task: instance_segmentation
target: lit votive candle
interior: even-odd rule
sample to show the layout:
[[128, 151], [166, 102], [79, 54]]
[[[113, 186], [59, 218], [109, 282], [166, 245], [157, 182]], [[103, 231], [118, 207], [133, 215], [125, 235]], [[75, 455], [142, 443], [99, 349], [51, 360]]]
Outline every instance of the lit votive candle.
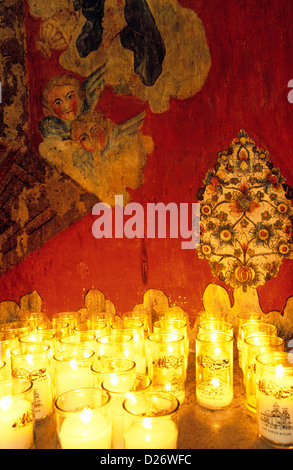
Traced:
[[77, 333], [81, 332], [85, 332], [94, 335], [96, 339], [101, 336], [106, 335], [108, 332], [108, 326], [106, 321], [102, 320], [87, 320], [89, 321], [79, 323], [78, 325], [74, 327], [74, 331]]
[[73, 350], [58, 351], [53, 357], [55, 380], [55, 396], [57, 397], [69, 390], [93, 386], [93, 376], [91, 371], [91, 367], [94, 360], [95, 352], [91, 350], [85, 350], [79, 349]]
[[29, 333], [33, 331], [34, 327], [32, 323], [24, 321], [14, 321], [16, 322], [11, 322], [3, 324], [0, 325], [0, 332], [12, 332], [16, 334], [19, 337]]
[[185, 367], [185, 344], [183, 335], [169, 331], [161, 331], [159, 332], [150, 334], [147, 338], [148, 373], [151, 378], [153, 386], [158, 390], [170, 392], [174, 394], [182, 404], [185, 398], [185, 380], [186, 376]]
[[112, 436], [111, 423], [110, 395], [106, 392], [96, 388], [82, 388], [84, 389], [71, 390], [59, 396], [55, 402], [55, 410], [57, 433], [61, 449], [111, 449], [111, 440]]
[[90, 323], [94, 321], [105, 321], [107, 325], [107, 334], [111, 334], [111, 327], [113, 320], [114, 315], [110, 312], [100, 311], [102, 312], [94, 311], [89, 311], [85, 316], [85, 321]]
[[32, 331], [34, 331], [39, 324], [48, 320], [50, 318], [43, 312], [26, 312], [22, 314], [21, 314], [19, 318], [19, 321], [23, 322], [23, 321], [31, 324], [32, 326]]
[[221, 321], [226, 322], [227, 320], [227, 311], [218, 311], [208, 310], [205, 310], [197, 312], [196, 321], [197, 332], [199, 333], [198, 327], [202, 322], [211, 321]]
[[236, 325], [235, 330], [236, 342], [238, 353], [238, 361], [240, 366], [242, 363], [243, 345], [241, 337], [241, 327], [246, 324], [249, 323], [266, 323], [267, 321], [267, 317], [264, 313], [252, 312], [241, 312], [236, 315]]
[[33, 408], [33, 388], [32, 384], [29, 380], [14, 378], [0, 381], [0, 449], [27, 449], [34, 448], [34, 431]]
[[276, 351], [259, 354], [256, 358], [256, 375], [257, 389], [256, 393], [257, 411], [258, 431], [259, 437], [275, 447], [280, 447], [293, 448], [293, 355], [285, 352], [277, 352]]
[[182, 320], [171, 318], [167, 319], [161, 320], [154, 322], [153, 327], [153, 332], [156, 333], [161, 331], [177, 333], [184, 336], [185, 350], [184, 356], [185, 362], [185, 371], [187, 371], [189, 351], [189, 343], [187, 323]]
[[124, 419], [124, 445], [125, 449], [177, 449], [178, 425], [179, 418], [178, 413], [180, 404], [177, 398], [171, 393], [150, 391], [138, 396], [132, 396], [125, 399], [123, 403]]
[[96, 349], [97, 359], [118, 357], [127, 359], [134, 360], [133, 336], [132, 335], [120, 332], [116, 332], [108, 335], [98, 337], [96, 340], [97, 344]]
[[133, 348], [134, 360], [136, 363], [136, 369], [138, 373], [145, 374], [146, 372], [145, 348], [144, 325], [141, 321], [133, 319], [129, 319], [127, 320], [113, 322], [111, 326], [111, 330], [115, 333], [120, 332], [128, 334], [133, 337]]
[[69, 324], [69, 332], [70, 334], [74, 333], [74, 327], [79, 323], [82, 321], [80, 312], [58, 312], [60, 313], [55, 313], [51, 316], [51, 320], [54, 327], [61, 323], [60, 322], [60, 321], [65, 322]]
[[120, 374], [129, 375], [134, 376], [136, 372], [136, 363], [131, 360], [123, 358], [104, 358], [93, 362], [95, 363], [91, 366], [91, 370], [93, 374], [94, 386], [97, 387], [101, 387], [102, 382], [108, 378], [114, 377]]
[[211, 321], [201, 321], [203, 322], [198, 325], [198, 333], [205, 333], [220, 332], [228, 334], [233, 337], [233, 326], [231, 323], [223, 321], [213, 320], [209, 320]]
[[54, 333], [40, 332], [36, 331], [26, 335], [20, 337], [19, 340], [20, 345], [29, 343], [33, 343], [48, 344], [50, 347], [50, 352], [53, 357], [55, 350], [55, 337]]
[[0, 331], [0, 360], [3, 360], [7, 365], [7, 370], [8, 376], [11, 376], [11, 350], [14, 349], [19, 346], [19, 342], [17, 334], [15, 332], [5, 331]]
[[284, 351], [284, 340], [280, 337], [269, 335], [257, 335], [253, 336], [249, 336], [244, 339], [243, 362], [244, 383], [246, 399], [246, 406], [251, 412], [256, 413], [256, 356], [259, 354], [270, 351]]
[[197, 334], [196, 339], [196, 396], [198, 404], [205, 408], [218, 410], [226, 407], [231, 404], [233, 397], [233, 337], [229, 334], [217, 332], [207, 333]]
[[53, 406], [53, 401], [54, 385], [53, 380], [52, 357], [50, 349], [50, 346], [36, 343], [26, 343], [11, 351], [11, 362], [12, 376], [20, 378], [25, 378], [29, 380], [33, 383], [34, 401], [34, 417], [37, 422], [51, 415]]
[[241, 325], [239, 333], [239, 343], [238, 359], [240, 368], [243, 369], [242, 361], [244, 344], [244, 339], [249, 336], [268, 335], [277, 336], [277, 329], [275, 325], [269, 323], [257, 322], [246, 323]]
[[60, 350], [76, 349], [78, 348], [96, 350], [96, 339], [95, 335], [85, 331], [79, 331], [69, 335], [61, 338], [58, 343], [57, 349]]
[[147, 376], [143, 374], [137, 374], [133, 375], [125, 374], [120, 374], [116, 376], [108, 378], [103, 381], [101, 386], [102, 390], [107, 391], [111, 396], [112, 431], [112, 449], [124, 449], [123, 433], [124, 425], [122, 403], [129, 396], [137, 396], [151, 389], [151, 379]]
[[65, 322], [62, 320], [59, 321], [55, 319], [54, 326], [52, 321], [47, 321], [39, 324], [36, 329], [37, 332], [50, 333], [54, 334], [55, 343], [57, 343], [59, 339], [69, 334], [69, 323]]

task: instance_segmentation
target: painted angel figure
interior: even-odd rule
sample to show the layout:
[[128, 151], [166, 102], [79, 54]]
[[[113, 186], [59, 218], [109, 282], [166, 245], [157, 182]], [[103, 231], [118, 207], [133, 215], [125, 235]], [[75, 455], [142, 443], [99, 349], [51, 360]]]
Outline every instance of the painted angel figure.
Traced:
[[95, 111], [93, 112], [85, 113], [72, 122], [71, 136], [72, 140], [78, 141], [85, 150], [90, 153], [99, 152], [103, 160], [106, 159], [108, 153], [112, 151], [118, 151], [126, 138], [131, 136], [138, 132], [143, 123], [145, 112], [143, 112], [127, 120], [123, 123], [119, 125], [115, 124], [101, 113]]
[[72, 122], [80, 116], [94, 109], [102, 92], [104, 84], [104, 75], [106, 71], [106, 64], [104, 64], [93, 72], [82, 82], [71, 74], [64, 74], [53, 77], [48, 81], [43, 91], [42, 104], [45, 116], [39, 123], [39, 130], [44, 139], [48, 138], [52, 138], [56, 140], [66, 140], [70, 139], [71, 127]]

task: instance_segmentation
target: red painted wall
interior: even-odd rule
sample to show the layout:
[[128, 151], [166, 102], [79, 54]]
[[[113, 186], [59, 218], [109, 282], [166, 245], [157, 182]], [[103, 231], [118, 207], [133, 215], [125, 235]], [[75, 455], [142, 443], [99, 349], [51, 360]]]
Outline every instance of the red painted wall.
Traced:
[[[287, 184], [293, 186], [292, 154], [293, 105], [288, 102], [288, 81], [293, 78], [293, 4], [287, 0], [187, 0], [179, 2], [184, 6], [194, 9], [204, 25], [211, 56], [212, 64], [206, 83], [198, 94], [187, 100], [171, 100], [169, 110], [162, 114], [152, 114], [147, 106], [132, 97], [118, 97], [106, 88], [99, 106], [108, 115], [119, 121], [145, 108], [147, 113], [143, 130], [154, 138], [155, 150], [148, 158], [144, 171], [145, 183], [141, 188], [131, 193], [133, 200], [145, 204], [149, 202], [196, 202], [196, 191], [201, 185], [207, 171], [215, 162], [218, 151], [226, 149], [242, 127], [258, 145], [269, 150], [272, 161], [285, 177]], [[64, 310], [75, 310], [83, 305], [83, 296], [88, 289], [97, 288], [116, 304], [118, 311], [126, 311], [142, 301], [142, 296], [147, 288], [162, 289], [175, 302], [193, 313], [202, 308], [202, 295], [209, 282], [221, 284], [211, 273], [207, 261], [198, 259], [194, 250], [181, 250], [181, 240], [146, 240], [145, 244], [148, 260], [148, 283], [143, 285], [141, 273], [142, 240], [93, 239], [91, 229], [95, 217], [88, 213], [84, 218], [50, 241], [0, 278], [0, 300], [12, 299], [18, 301], [20, 296], [36, 289], [44, 300], [44, 308], [48, 314]], [[54, 52], [50, 60], [52, 69], [48, 70], [45, 59], [35, 55], [34, 32], [38, 30], [38, 21], [27, 14], [27, 32], [31, 127], [31, 142], [36, 151], [40, 138], [36, 125], [42, 115], [40, 103], [41, 91], [48, 77], [63, 70], [58, 63], [58, 54]], [[258, 290], [263, 311], [282, 310], [288, 297], [293, 294], [292, 261], [284, 261], [277, 278], [271, 280]]]

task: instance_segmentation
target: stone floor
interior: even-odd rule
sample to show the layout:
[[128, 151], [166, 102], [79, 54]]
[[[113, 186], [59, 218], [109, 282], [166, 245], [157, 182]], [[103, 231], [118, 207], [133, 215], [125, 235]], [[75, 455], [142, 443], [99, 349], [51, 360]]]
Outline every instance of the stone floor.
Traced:
[[[212, 411], [201, 407], [196, 403], [195, 394], [195, 368], [194, 353], [190, 351], [186, 388], [186, 397], [180, 411], [180, 419], [178, 445], [177, 449], [267, 449], [272, 448], [264, 442], [258, 437], [256, 416], [247, 410], [244, 401], [244, 389], [242, 379], [242, 373], [238, 365], [238, 361], [234, 359], [234, 397], [231, 405], [224, 410], [218, 411]], [[54, 425], [53, 419], [48, 419], [41, 423], [37, 424], [35, 443], [37, 449], [54, 449], [58, 448], [58, 443]]]

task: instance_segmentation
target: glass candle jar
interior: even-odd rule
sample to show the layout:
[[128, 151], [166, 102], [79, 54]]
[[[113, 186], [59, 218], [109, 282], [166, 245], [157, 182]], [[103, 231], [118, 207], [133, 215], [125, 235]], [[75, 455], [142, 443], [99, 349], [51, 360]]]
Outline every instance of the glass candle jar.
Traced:
[[156, 322], [154, 322], [153, 328], [153, 332], [155, 333], [164, 331], [168, 332], [169, 331], [174, 332], [180, 334], [184, 336], [185, 350], [184, 354], [185, 366], [185, 372], [187, 372], [188, 361], [189, 353], [189, 345], [188, 330], [186, 322], [182, 320], [174, 319], [163, 319], [165, 320], [160, 320]]
[[74, 348], [81, 348], [90, 349], [95, 351], [96, 349], [96, 339], [95, 335], [88, 332], [80, 331], [61, 338], [58, 342], [58, 350], [66, 350]]
[[75, 333], [84, 332], [95, 335], [95, 339], [108, 333], [108, 326], [106, 321], [102, 320], [87, 320], [89, 321], [79, 323], [74, 329]]
[[124, 400], [129, 396], [136, 397], [151, 389], [151, 380], [147, 375], [141, 374], [130, 375], [128, 374], [121, 374], [114, 377], [110, 377], [104, 380], [101, 386], [102, 390], [107, 391], [111, 396], [112, 433], [112, 449], [124, 449], [123, 431], [124, 427], [123, 410], [122, 405]]
[[33, 343], [46, 344], [50, 346], [50, 352], [52, 357], [55, 352], [55, 335], [52, 333], [40, 332], [36, 331], [29, 334], [20, 337], [19, 340], [20, 345], [29, 343]]
[[58, 397], [55, 403], [56, 429], [61, 449], [111, 449], [111, 440], [112, 436], [111, 425], [110, 395], [106, 392], [96, 388], [82, 388], [75, 390], [70, 390]]
[[203, 322], [198, 325], [198, 333], [205, 333], [220, 332], [225, 333], [233, 337], [234, 333], [233, 332], [233, 326], [231, 323], [223, 321], [213, 320], [209, 320], [211, 321], [201, 321]]
[[239, 344], [238, 359], [239, 365], [242, 370], [242, 362], [244, 339], [249, 336], [266, 335], [277, 336], [277, 329], [275, 325], [269, 323], [257, 322], [245, 323], [240, 327], [239, 336]]
[[258, 431], [259, 437], [275, 447], [284, 448], [293, 448], [293, 361], [292, 355], [285, 352], [271, 351], [257, 355], [256, 360], [256, 393], [257, 413]]
[[54, 388], [51, 351], [49, 346], [35, 343], [21, 344], [21, 346], [11, 351], [11, 362], [12, 376], [20, 378], [24, 378], [29, 380], [33, 383], [34, 401], [34, 417], [37, 422], [44, 419], [51, 415], [53, 404], [53, 396]]
[[19, 321], [23, 321], [32, 325], [32, 331], [34, 331], [39, 324], [44, 322], [48, 320], [48, 316], [43, 312], [27, 312], [22, 314], [21, 314], [19, 318]]
[[198, 328], [201, 323], [203, 322], [210, 321], [214, 321], [212, 320], [218, 321], [227, 322], [227, 312], [208, 310], [205, 310], [197, 312], [196, 320], [195, 321], [197, 330], [197, 334], [199, 332]]
[[101, 387], [102, 382], [108, 378], [113, 377], [120, 374], [128, 374], [133, 376], [136, 372], [136, 364], [134, 361], [124, 358], [106, 358], [95, 361], [91, 368], [93, 375], [93, 383], [95, 387]]
[[127, 359], [134, 360], [133, 336], [131, 335], [119, 332], [118, 332], [96, 338], [97, 345], [96, 347], [97, 359], [118, 357]]
[[14, 349], [19, 346], [19, 342], [17, 334], [15, 332], [5, 331], [0, 331], [0, 360], [2, 360], [6, 362], [7, 366], [7, 372], [10, 377], [11, 375], [11, 350]]
[[10, 377], [7, 376], [11, 374], [8, 374], [8, 370], [7, 365], [5, 361], [0, 360], [0, 380], [6, 379]]
[[225, 408], [231, 404], [233, 397], [233, 337], [228, 334], [220, 332], [214, 332], [212, 333], [202, 333], [196, 335], [196, 398], [199, 405], [205, 408], [216, 410]]
[[126, 320], [133, 319], [138, 320], [142, 322], [144, 326], [144, 329], [145, 337], [152, 332], [152, 319], [150, 314], [147, 309], [143, 308], [139, 308], [132, 311], [126, 312], [122, 315], [122, 320]]
[[248, 312], [244, 312], [242, 313], [238, 313], [236, 316], [236, 325], [235, 330], [236, 338], [236, 342], [238, 353], [238, 360], [240, 365], [242, 362], [242, 348], [241, 350], [242, 344], [240, 330], [243, 325], [249, 323], [266, 323], [267, 321], [267, 317], [262, 313]]
[[256, 335], [244, 338], [243, 363], [244, 382], [246, 399], [246, 406], [251, 412], [256, 413], [256, 356], [259, 354], [270, 351], [284, 351], [284, 340], [280, 337], [268, 335]]
[[56, 327], [59, 323], [60, 325], [60, 321], [65, 322], [69, 324], [69, 332], [70, 334], [74, 332], [74, 327], [79, 323], [82, 321], [80, 312], [60, 312], [52, 315], [51, 318], [52, 323], [53, 327]]
[[172, 392], [182, 404], [185, 398], [185, 362], [185, 345], [184, 336], [178, 333], [166, 332], [157, 332], [148, 336], [147, 341], [148, 373], [152, 380], [153, 386], [158, 390]]
[[138, 396], [131, 396], [125, 399], [123, 403], [124, 421], [124, 449], [177, 449], [178, 430], [179, 422], [179, 408], [180, 404], [177, 398], [168, 392], [160, 392], [150, 391]]
[[13, 378], [0, 381], [0, 449], [30, 449], [34, 448], [34, 430], [33, 407], [33, 386], [31, 381], [23, 379]]
[[110, 330], [113, 320], [113, 314], [109, 312], [88, 312], [85, 316], [85, 320], [86, 322], [99, 321], [101, 320], [106, 322], [107, 324], [107, 334], [110, 334], [111, 330]]
[[22, 321], [17, 321], [13, 322], [7, 323], [0, 325], [0, 332], [12, 332], [16, 334], [19, 337], [29, 333], [33, 331], [34, 328], [32, 324], [28, 322]]
[[93, 386], [93, 376], [91, 371], [91, 367], [94, 360], [95, 352], [91, 350], [76, 349], [72, 348], [67, 350], [57, 352], [53, 357], [53, 361], [55, 378], [55, 396], [57, 397], [69, 390]]
[[115, 333], [119, 332], [128, 334], [133, 337], [133, 348], [134, 360], [136, 363], [136, 371], [143, 374], [146, 373], [145, 347], [144, 326], [142, 322], [138, 320], [132, 319], [113, 322], [110, 329]]
[[38, 325], [36, 329], [38, 333], [39, 332], [50, 333], [54, 334], [55, 342], [57, 344], [58, 340], [65, 336], [69, 335], [69, 323], [65, 322], [62, 319], [61, 321], [55, 320], [54, 325], [53, 327], [53, 322], [51, 321], [44, 322]]

